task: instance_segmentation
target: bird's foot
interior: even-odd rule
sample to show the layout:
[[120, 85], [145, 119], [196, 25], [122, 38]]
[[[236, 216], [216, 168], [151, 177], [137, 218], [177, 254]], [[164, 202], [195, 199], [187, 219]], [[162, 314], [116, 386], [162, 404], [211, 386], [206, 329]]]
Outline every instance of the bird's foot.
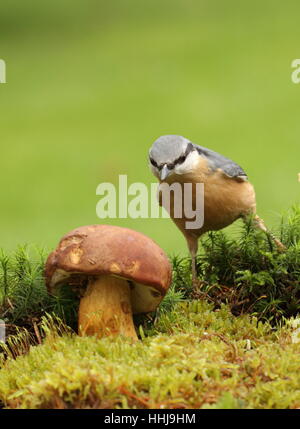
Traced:
[[281, 252], [285, 252], [287, 249], [281, 241], [275, 238], [274, 241], [276, 245], [278, 251]]
[[204, 292], [203, 291], [203, 287], [205, 284], [205, 282], [200, 280], [197, 278], [193, 278], [192, 281], [193, 288], [192, 297], [194, 299], [205, 299], [207, 294]]

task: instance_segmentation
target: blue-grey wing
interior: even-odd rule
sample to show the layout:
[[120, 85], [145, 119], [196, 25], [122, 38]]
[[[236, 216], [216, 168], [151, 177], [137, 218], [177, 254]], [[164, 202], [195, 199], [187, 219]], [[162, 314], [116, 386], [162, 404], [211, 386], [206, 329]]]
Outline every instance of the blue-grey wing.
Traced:
[[245, 181], [248, 179], [247, 175], [243, 169], [237, 164], [233, 161], [229, 159], [218, 153], [204, 147], [197, 145], [193, 143], [193, 145], [201, 156], [203, 156], [208, 160], [210, 168], [213, 170], [221, 169], [225, 175], [231, 178], [235, 179], [239, 181]]

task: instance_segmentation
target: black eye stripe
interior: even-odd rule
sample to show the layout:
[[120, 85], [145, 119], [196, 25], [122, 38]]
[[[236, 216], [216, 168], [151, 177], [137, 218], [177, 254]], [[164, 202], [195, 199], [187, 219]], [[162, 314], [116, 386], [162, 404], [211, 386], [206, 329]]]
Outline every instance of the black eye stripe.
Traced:
[[153, 166], [158, 167], [157, 163], [151, 158], [149, 158], [151, 163]]
[[186, 155], [182, 155], [184, 156], [179, 157], [176, 162], [180, 164], [184, 162], [186, 159]]
[[181, 164], [186, 160], [187, 156], [187, 154], [181, 156], [175, 160], [174, 164]]
[[193, 149], [193, 146], [190, 142], [189, 145], [187, 147], [185, 154], [179, 157], [174, 163], [177, 164], [182, 164], [186, 159], [189, 154]]
[[[182, 164], [186, 159], [190, 152], [194, 150], [193, 144], [191, 143], [189, 143], [186, 149], [186, 151], [184, 155], [182, 155], [178, 158], [172, 163], [171, 164], [167, 164], [168, 169], [170, 170], [174, 168], [176, 164]], [[160, 170], [161, 170], [164, 164], [158, 165], [154, 159], [152, 159], [149, 155], [149, 159], [152, 165]]]

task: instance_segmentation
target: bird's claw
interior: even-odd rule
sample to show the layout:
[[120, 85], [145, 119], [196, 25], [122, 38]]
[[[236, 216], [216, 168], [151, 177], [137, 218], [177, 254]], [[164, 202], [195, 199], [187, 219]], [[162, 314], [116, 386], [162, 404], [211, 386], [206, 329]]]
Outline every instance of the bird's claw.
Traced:
[[281, 241], [275, 238], [274, 240], [278, 251], [281, 252], [285, 252], [287, 250], [286, 246], [282, 243], [281, 242]]
[[193, 278], [192, 281], [193, 288], [192, 297], [195, 299], [203, 299], [206, 297], [206, 293], [202, 290], [205, 283], [197, 278]]

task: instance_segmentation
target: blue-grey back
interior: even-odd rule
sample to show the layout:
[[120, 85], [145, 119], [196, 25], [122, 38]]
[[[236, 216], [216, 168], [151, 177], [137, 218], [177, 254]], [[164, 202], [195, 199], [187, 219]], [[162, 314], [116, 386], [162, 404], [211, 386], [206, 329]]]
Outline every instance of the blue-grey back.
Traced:
[[209, 149], [196, 144], [192, 143], [200, 155], [204, 156], [208, 159], [210, 167], [214, 170], [220, 168], [224, 173], [230, 177], [239, 177], [247, 179], [247, 175], [243, 169], [236, 163], [230, 159], [220, 154]]

